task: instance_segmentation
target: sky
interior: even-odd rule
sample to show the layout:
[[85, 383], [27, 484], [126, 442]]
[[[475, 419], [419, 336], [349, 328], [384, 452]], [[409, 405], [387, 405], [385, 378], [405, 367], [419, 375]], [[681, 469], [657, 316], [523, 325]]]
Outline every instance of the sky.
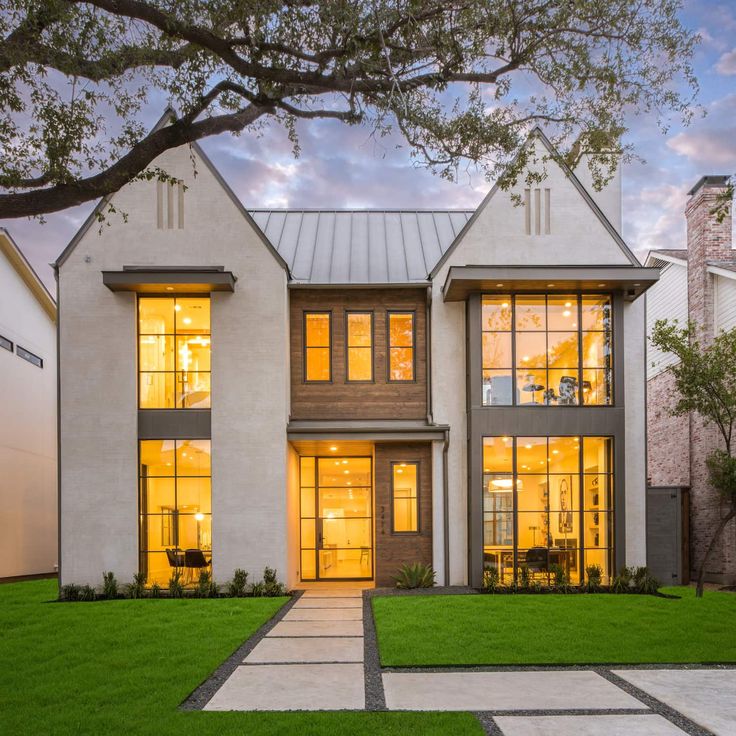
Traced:
[[[220, 136], [202, 141], [202, 146], [246, 207], [310, 207], [475, 208], [491, 186], [481, 174], [461, 174], [457, 183], [447, 182], [416, 166], [398, 139], [376, 142], [365, 128], [347, 126], [336, 121], [311, 121], [300, 126], [301, 157], [294, 159], [291, 144], [280, 126], [270, 126], [263, 135]], [[707, 114], [695, 117], [688, 127], [674, 125], [664, 136], [653, 118], [632, 117], [624, 142], [632, 144], [639, 159], [623, 166], [623, 237], [640, 258], [651, 248], [679, 248], [685, 246], [684, 209], [688, 191], [702, 175], [736, 173], [736, 1], [687, 0], [681, 15], [684, 25], [699, 32], [703, 40], [695, 53], [694, 66], [700, 87], [698, 101]], [[85, 205], [46, 217], [46, 223], [25, 219], [0, 221], [10, 232], [42, 279], [53, 289], [53, 276], [50, 266], [83, 222], [93, 205]], [[151, 108], [149, 124], [153, 125], [163, 111]]]

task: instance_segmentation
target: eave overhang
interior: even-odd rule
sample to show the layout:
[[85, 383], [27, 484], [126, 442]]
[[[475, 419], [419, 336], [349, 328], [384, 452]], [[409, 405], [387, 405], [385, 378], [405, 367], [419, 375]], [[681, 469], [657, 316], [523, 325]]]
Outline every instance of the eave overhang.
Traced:
[[205, 294], [217, 291], [234, 292], [236, 279], [231, 271], [225, 271], [223, 266], [203, 267], [161, 267], [153, 268], [145, 266], [125, 266], [119, 271], [102, 271], [103, 283], [113, 292], [161, 293], [172, 292], [188, 294]]
[[621, 293], [628, 302], [634, 300], [659, 280], [659, 268], [623, 265], [618, 266], [454, 266], [450, 268], [442, 290], [444, 301], [465, 301], [470, 294], [479, 292], [492, 293], [525, 292], [566, 293], [581, 291], [601, 291]]
[[304, 420], [290, 421], [287, 427], [287, 438], [292, 441], [301, 440], [344, 440], [419, 441], [444, 440], [449, 429], [448, 425], [429, 424], [425, 422], [413, 420], [330, 420], [326, 421]]

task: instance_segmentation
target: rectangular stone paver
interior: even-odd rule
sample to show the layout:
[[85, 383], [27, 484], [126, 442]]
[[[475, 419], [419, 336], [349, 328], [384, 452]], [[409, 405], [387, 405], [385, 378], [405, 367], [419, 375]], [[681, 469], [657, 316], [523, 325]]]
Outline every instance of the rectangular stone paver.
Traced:
[[362, 608], [351, 608], [337, 609], [321, 608], [317, 609], [292, 607], [284, 616], [282, 620], [289, 621], [362, 621], [363, 617], [362, 612]]
[[334, 636], [363, 636], [363, 625], [362, 621], [289, 621], [278, 622], [266, 636], [271, 637], [311, 637]]
[[363, 709], [365, 705], [363, 664], [302, 664], [289, 666], [279, 665], [239, 666], [207, 704], [204, 710], [343, 710]]
[[536, 671], [506, 672], [446, 672], [441, 673], [391, 672], [382, 674], [388, 710], [439, 710], [443, 711], [516, 710], [619, 709], [643, 709], [643, 704], [594, 672], [586, 671]]
[[302, 595], [292, 608], [362, 608], [363, 603], [361, 598], [322, 598], [310, 597], [306, 598]]
[[324, 590], [318, 589], [306, 590], [302, 595], [303, 598], [362, 598], [362, 590], [332, 590], [326, 589]]
[[736, 669], [720, 669], [704, 670], [616, 670], [616, 674], [719, 736], [734, 736], [736, 732]]
[[494, 719], [504, 736], [577, 736], [683, 736], [684, 732], [661, 716], [653, 714], [643, 715], [545, 716], [496, 716]]
[[245, 660], [247, 664], [266, 663], [300, 663], [323, 662], [363, 662], [363, 637], [345, 637], [341, 638], [321, 637], [319, 638], [265, 638], [259, 642]]

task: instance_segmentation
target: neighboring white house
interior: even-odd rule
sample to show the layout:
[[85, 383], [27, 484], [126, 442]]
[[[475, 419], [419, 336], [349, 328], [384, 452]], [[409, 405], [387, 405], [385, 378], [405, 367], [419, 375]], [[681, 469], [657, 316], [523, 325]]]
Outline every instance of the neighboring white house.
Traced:
[[58, 560], [57, 467], [57, 415], [56, 306], [54, 300], [7, 231], [0, 228], [0, 389], [2, 393], [0, 404], [0, 504], [2, 523], [0, 538], [0, 578], [41, 574], [53, 572]]
[[208, 565], [222, 582], [241, 566], [257, 576], [266, 564], [277, 568], [289, 587], [313, 580], [368, 580], [384, 586], [401, 563], [432, 563], [440, 584], [481, 584], [484, 570], [493, 566], [506, 581], [525, 568], [546, 579], [557, 564], [579, 581], [587, 564], [600, 564], [606, 577], [623, 564], [645, 564], [645, 431], [644, 292], [658, 277], [658, 270], [643, 268], [620, 237], [620, 180], [604, 193], [590, 192], [572, 171], [555, 163], [549, 140], [536, 129], [527, 143], [550, 161], [544, 183], [517, 191], [525, 207], [516, 206], [510, 193], [495, 187], [475, 211], [246, 210], [198, 146], [168, 151], [155, 162], [182, 184], [136, 181], [110, 197], [127, 219], [99, 230], [94, 214], [58, 259], [60, 344], [61, 582], [97, 584], [104, 569], [127, 581], [139, 570], [165, 587], [173, 570], [185, 566], [189, 578]]

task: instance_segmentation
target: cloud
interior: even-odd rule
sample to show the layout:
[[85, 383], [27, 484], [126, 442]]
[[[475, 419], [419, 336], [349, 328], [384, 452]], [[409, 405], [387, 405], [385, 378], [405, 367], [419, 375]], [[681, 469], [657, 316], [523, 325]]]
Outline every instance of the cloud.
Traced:
[[719, 59], [715, 66], [716, 70], [721, 74], [727, 76], [736, 75], [736, 47], [730, 51], [723, 53]]
[[695, 128], [681, 132], [667, 141], [667, 147], [679, 155], [685, 157], [693, 164], [702, 169], [714, 169], [709, 171], [702, 171], [701, 174], [729, 174], [736, 168], [736, 139], [733, 121], [736, 114], [736, 94], [731, 94], [712, 103], [708, 109], [708, 116]]

